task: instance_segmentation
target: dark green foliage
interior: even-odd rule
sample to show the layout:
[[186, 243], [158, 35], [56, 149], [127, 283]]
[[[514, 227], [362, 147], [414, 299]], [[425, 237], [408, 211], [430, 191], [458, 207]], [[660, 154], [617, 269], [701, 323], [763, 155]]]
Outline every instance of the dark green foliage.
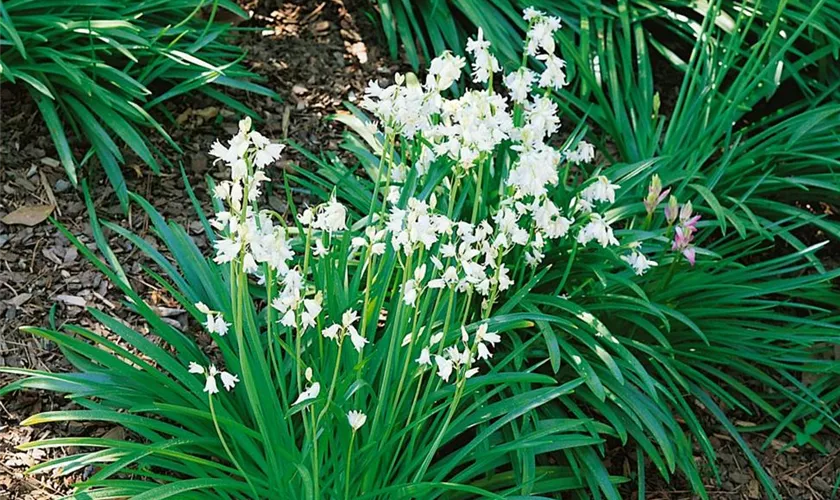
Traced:
[[[502, 0], [491, 2], [379, 2], [386, 33], [394, 49], [397, 32], [407, 43], [415, 35], [423, 53], [459, 47], [473, 27], [452, 22], [448, 9], [460, 12], [454, 19], [480, 24], [502, 59], [517, 62], [523, 26], [517, 14], [526, 3], [563, 16], [568, 28], [559, 34], [560, 51], [570, 64], [571, 83], [555, 100], [574, 123], [586, 118], [593, 126], [587, 135], [608, 158], [601, 172], [623, 186], [612, 217], [624, 221], [624, 231], [651, 248], [661, 266], [638, 282], [593, 265], [573, 254], [555, 256], [551, 271], [538, 275], [529, 292], [504, 310], [552, 316], [532, 331], [544, 339], [544, 350], [529, 350], [532, 359], [548, 359], [559, 380], [583, 376], [587, 387], [559, 400], [558, 415], [590, 416], [610, 426], [611, 434], [639, 450], [667, 478], [677, 470], [687, 477], [696, 493], [707, 496], [694, 457], [698, 446], [717, 475], [715, 452], [708, 439], [707, 415], [733, 436], [758, 471], [761, 482], [772, 499], [781, 497], [729, 418], [737, 411], [762, 421], [757, 430], [770, 431], [765, 447], [775, 438], [822, 448], [813, 430], [840, 432], [839, 364], [822, 355], [840, 342], [840, 295], [834, 285], [840, 270], [826, 270], [819, 258], [824, 243], [811, 246], [807, 241], [840, 240], [840, 225], [816, 207], [840, 203], [840, 110], [836, 60], [839, 11], [833, 2], [763, 4], [757, 16], [744, 15], [717, 1], [701, 10], [705, 17], [688, 23], [667, 13], [685, 3], [618, 2], [618, 8], [591, 2], [510, 2]], [[653, 173], [682, 201], [691, 200], [704, 216], [697, 239], [703, 252], [695, 267], [666, 257], [670, 244], [665, 233], [645, 230], [642, 198]], [[656, 84], [652, 51], [666, 57], [683, 73], [676, 100], [663, 112]], [[607, 471], [587, 453], [603, 454], [605, 448], [594, 445], [591, 452], [579, 449], [565, 454], [571, 467], [590, 467], [588, 478], [605, 477]], [[345, 174], [334, 163], [324, 162], [318, 175], [308, 180], [324, 189]], [[341, 182], [340, 193], [348, 200], [365, 197], [366, 184]], [[409, 5], [420, 12], [436, 6], [437, 16], [415, 16], [426, 24], [403, 25], [411, 17]], [[350, 136], [346, 147], [366, 163], [361, 141]], [[609, 489], [589, 478], [591, 491]], [[686, 43], [674, 44], [675, 35]]]
[[[78, 183], [78, 167], [95, 158], [104, 170], [122, 205], [127, 206], [128, 196], [121, 168], [125, 161], [125, 145], [157, 174], [161, 168], [158, 152], [150, 139], [150, 134], [158, 134], [176, 151], [181, 151], [149, 111], [171, 98], [192, 92], [203, 93], [243, 113], [250, 113], [245, 105], [223, 93], [225, 86], [275, 97], [275, 93], [252, 82], [258, 78], [241, 66], [243, 51], [230, 43], [231, 25], [213, 21], [223, 11], [245, 15], [237, 5], [229, 0], [148, 0], [127, 2], [119, 0], [11, 0], [0, 3], [0, 81], [24, 85], [37, 106], [55, 144], [59, 157], [72, 183]], [[81, 159], [71, 149], [74, 139], [92, 147]]]
[[[571, 1], [530, 0], [377, 0], [376, 6], [391, 55], [395, 58], [402, 48], [410, 63], [418, 69], [422, 58], [427, 61], [445, 49], [462, 54], [466, 38], [482, 25], [486, 37], [492, 41], [503, 63], [517, 65], [526, 23], [521, 20], [522, 10], [529, 6], [560, 17], [567, 32], [559, 36], [565, 41], [586, 46], [605, 41], [616, 29], [625, 28], [631, 23], [641, 23], [649, 34], [652, 48], [684, 71], [689, 63], [685, 50], [693, 45], [704, 23], [713, 22], [720, 30], [733, 33], [739, 28], [744, 28], [740, 35], [747, 39], [761, 37], [768, 24], [787, 34], [803, 28], [803, 37], [787, 57], [788, 61], [819, 66], [819, 73], [824, 77], [832, 71], [831, 59], [836, 59], [840, 43], [840, 6], [831, 1], [778, 1], [696, 2], [688, 0], [671, 0], [659, 2], [647, 0], [593, 0]], [[745, 15], [754, 20], [745, 24], [739, 22]], [[807, 79], [801, 76], [800, 82], [804, 85]], [[779, 38], [776, 43], [783, 44], [785, 39]]]

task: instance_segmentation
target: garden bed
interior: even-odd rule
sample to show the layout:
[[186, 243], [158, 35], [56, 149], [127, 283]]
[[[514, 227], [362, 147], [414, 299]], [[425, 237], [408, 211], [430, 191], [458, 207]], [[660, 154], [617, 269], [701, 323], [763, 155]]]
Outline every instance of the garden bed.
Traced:
[[[257, 97], [247, 103], [267, 120], [260, 128], [278, 138], [293, 140], [312, 150], [337, 151], [343, 126], [323, 118], [342, 109], [342, 102], [360, 96], [369, 79], [391, 75], [399, 66], [392, 63], [374, 35], [376, 29], [364, 13], [368, 3], [360, 1], [288, 2], [268, 7], [260, 2], [249, 27], [260, 28], [242, 38], [248, 48], [251, 68], [268, 79], [266, 84], [284, 98], [280, 103]], [[69, 368], [53, 344], [17, 331], [20, 326], [70, 322], [101, 329], [86, 317], [83, 305], [106, 310], [131, 323], [137, 319], [121, 305], [122, 296], [46, 221], [32, 226], [0, 225], [0, 257], [3, 285], [0, 289], [0, 365], [59, 371]], [[24, 205], [55, 204], [54, 217], [90, 244], [93, 240], [84, 200], [66, 181], [48, 134], [33, 109], [12, 87], [2, 89], [3, 120], [0, 183], [3, 188], [0, 215]], [[69, 484], [85, 476], [86, 471], [61, 479], [39, 475], [27, 477], [21, 473], [28, 467], [54, 455], [47, 452], [19, 452], [14, 446], [49, 436], [77, 435], [100, 436], [123, 432], [120, 428], [81, 424], [17, 427], [20, 421], [41, 411], [67, 408], [67, 402], [54, 394], [31, 391], [11, 394], [0, 400], [0, 498], [50, 498], [67, 492]], [[840, 440], [827, 435], [823, 442], [829, 453], [823, 456], [807, 448], [786, 447], [780, 439], [764, 452], [757, 451], [766, 434], [747, 434], [750, 443], [786, 498], [827, 499], [840, 468]], [[221, 176], [223, 170], [214, 166], [205, 152], [214, 139], [236, 128], [236, 118], [209, 101], [192, 98], [177, 100], [168, 109], [179, 122], [172, 136], [186, 151], [182, 162], [200, 201], [210, 200], [204, 187], [204, 175]], [[174, 168], [157, 177], [140, 168], [137, 175], [127, 174], [130, 189], [151, 200], [161, 214], [188, 227], [204, 250], [200, 224], [188, 215], [192, 210], [184, 195], [181, 174]], [[711, 435], [722, 464], [721, 483], [707, 482], [711, 498], [763, 498], [753, 472], [727, 433]], [[163, 290], [144, 281], [139, 253], [116, 237], [111, 243], [133, 286], [169, 321], [185, 329], [187, 312], [179, 310]], [[134, 211], [126, 218], [106, 182], [100, 182], [92, 197], [99, 214], [145, 236], [149, 225], [147, 217]], [[648, 498], [688, 498], [691, 490], [680, 486], [680, 480], [666, 485], [652, 467], [648, 467]], [[635, 456], [626, 456], [617, 443], [610, 443], [616, 448], [609, 454], [610, 466], [618, 473], [636, 471]], [[293, 169], [308, 163], [288, 148], [279, 168]], [[281, 211], [285, 204], [280, 196], [267, 199], [273, 209]], [[738, 423], [743, 426], [759, 424], [742, 415]], [[624, 490], [625, 498], [635, 498], [633, 489]], [[0, 373], [0, 386], [12, 380]]]

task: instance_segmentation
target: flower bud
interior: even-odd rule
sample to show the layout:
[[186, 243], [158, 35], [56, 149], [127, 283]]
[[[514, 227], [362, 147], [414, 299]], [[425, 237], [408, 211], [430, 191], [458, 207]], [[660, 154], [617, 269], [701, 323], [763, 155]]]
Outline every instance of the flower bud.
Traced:
[[644, 204], [648, 215], [651, 215], [662, 201], [669, 193], [671, 189], [662, 190], [662, 184], [660, 178], [657, 174], [653, 174], [650, 185], [649, 184], [648, 194], [644, 200]]
[[687, 201], [681, 208], [679, 212], [679, 218], [681, 223], [684, 224], [690, 220], [692, 216], [693, 209], [691, 201]]
[[677, 218], [679, 213], [679, 205], [678, 201], [676, 197], [672, 195], [669, 199], [668, 205], [665, 208], [665, 216], [667, 220], [669, 225], [673, 225]]

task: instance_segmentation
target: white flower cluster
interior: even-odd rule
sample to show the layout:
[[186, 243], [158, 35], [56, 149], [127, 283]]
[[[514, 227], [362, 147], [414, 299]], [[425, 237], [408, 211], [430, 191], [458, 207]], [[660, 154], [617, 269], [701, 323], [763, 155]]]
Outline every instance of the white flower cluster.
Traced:
[[233, 375], [226, 371], [221, 371], [217, 369], [215, 365], [211, 365], [206, 369], [202, 366], [194, 362], [190, 362], [188, 371], [191, 373], [205, 375], [206, 377], [204, 391], [211, 395], [219, 393], [216, 377], [218, 375], [221, 379], [224, 388], [229, 391], [235, 387], [235, 384], [239, 382], [238, 376]]
[[[456, 258], [459, 266], [449, 265], [430, 281], [437, 286], [457, 284], [462, 292], [472, 285], [486, 296], [491, 284], [487, 267], [497, 268], [496, 262], [515, 245], [527, 247], [526, 260], [533, 266], [542, 261], [547, 241], [567, 236], [579, 213], [584, 217], [576, 236], [581, 244], [594, 240], [604, 247], [619, 244], [608, 221], [593, 211], [598, 204], [614, 202], [617, 186], [604, 177], [598, 177], [575, 197], [564, 212], [550, 195], [560, 182], [560, 167], [563, 162], [578, 164], [592, 161], [596, 152], [591, 144], [581, 141], [572, 149], [561, 151], [548, 144], [560, 127], [558, 107], [546, 91], [565, 86], [564, 62], [555, 56], [554, 32], [560, 28], [560, 20], [528, 8], [524, 17], [530, 24], [525, 52], [545, 62], [547, 68], [540, 76], [524, 67], [502, 77], [509, 95], [492, 92], [492, 80], [499, 67], [480, 29], [475, 39], [469, 39], [467, 50], [473, 57], [473, 81], [488, 84], [486, 89], [469, 89], [456, 99], [445, 98], [440, 94], [460, 78], [466, 61], [447, 52], [432, 61], [425, 85], [421, 86], [411, 75], [398, 75], [394, 84], [384, 88], [372, 81], [361, 104], [383, 124], [385, 133], [389, 138], [398, 137], [418, 145], [411, 158], [391, 168], [392, 185], [386, 186], [387, 199], [394, 204], [401, 198], [399, 184], [405, 177], [406, 164], [415, 166], [418, 176], [426, 175], [432, 164], [452, 165], [452, 175], [444, 178], [442, 187], [452, 191], [458, 184], [458, 178], [474, 175], [476, 164], [486, 169], [503, 147], [514, 151], [511, 165], [504, 180], [505, 190], [496, 212], [484, 221], [459, 222], [436, 213], [434, 197], [427, 203], [412, 198], [405, 209], [393, 207], [387, 222], [392, 244], [408, 255], [419, 243], [426, 251], [439, 241], [442, 257]], [[404, 286], [404, 298], [411, 305], [422, 287], [420, 272]], [[544, 90], [533, 95], [535, 85]]]
[[[264, 171], [265, 167], [278, 159], [283, 149], [282, 145], [272, 143], [258, 132], [251, 130], [251, 120], [247, 118], [239, 122], [239, 130], [226, 146], [216, 140], [210, 153], [230, 168], [231, 178], [221, 182], [214, 188], [214, 196], [225, 204], [225, 208], [216, 214], [211, 224], [221, 233], [214, 244], [216, 252], [214, 261], [219, 264], [231, 264], [241, 271], [259, 278], [261, 283], [269, 279], [278, 285], [271, 299], [271, 307], [279, 312], [279, 324], [295, 329], [300, 333], [317, 326], [322, 311], [323, 293], [306, 288], [306, 271], [294, 263], [295, 253], [291, 247], [288, 228], [275, 223], [274, 212], [256, 210], [262, 183], [269, 180]], [[297, 220], [308, 230], [319, 232], [311, 246], [313, 256], [318, 257], [327, 253], [331, 235], [346, 230], [346, 208], [334, 198], [325, 203], [304, 211]], [[206, 317], [205, 325], [208, 331], [224, 336], [230, 326], [219, 312], [210, 310], [204, 303], [198, 303], [195, 308]], [[347, 312], [339, 333], [348, 333], [355, 348], [359, 351], [368, 341], [361, 336], [352, 325], [356, 318], [355, 313]], [[382, 232], [366, 233], [373, 252], [382, 252]], [[299, 396], [298, 402], [316, 397], [321, 386], [316, 382]], [[216, 369], [212, 366], [208, 372], [207, 392], [214, 394]], [[226, 387], [229, 391], [238, 379], [226, 372], [219, 372]], [[206, 373], [197, 371], [201, 367], [191, 365], [190, 370], [194, 373]], [[335, 330], [331, 327], [323, 332], [326, 338]]]
[[206, 317], [204, 325], [208, 332], [212, 333], [216, 333], [221, 336], [225, 336], [231, 323], [225, 322], [224, 318], [220, 312], [210, 310], [208, 306], [201, 302], [195, 303], [195, 306], [199, 312], [205, 315]]
[[287, 242], [283, 229], [274, 225], [270, 213], [264, 211], [255, 214], [251, 205], [261, 194], [261, 184], [269, 180], [264, 171], [264, 167], [278, 159], [283, 149], [282, 145], [272, 143], [258, 132], [252, 131], [250, 117], [239, 122], [239, 131], [229, 142], [229, 147], [224, 147], [220, 141], [215, 141], [210, 154], [231, 167], [231, 179], [219, 183], [214, 190], [214, 196], [227, 205], [227, 210], [217, 213], [212, 223], [216, 229], [226, 234], [214, 243], [217, 254], [214, 260], [220, 264], [231, 262], [241, 256], [243, 267], [247, 273], [256, 274], [260, 263], [265, 263], [282, 275], [289, 271], [288, 264], [294, 254]]
[[627, 263], [634, 271], [636, 275], [640, 276], [643, 275], [652, 267], [658, 266], [658, 263], [648, 258], [637, 249], [639, 248], [634, 248], [631, 254], [621, 256], [621, 259]]
[[[324, 203], [305, 209], [290, 229], [277, 214], [257, 209], [266, 166], [277, 160], [282, 149], [251, 128], [250, 119], [244, 119], [227, 146], [217, 141], [210, 153], [231, 168], [231, 178], [216, 185], [214, 195], [226, 205], [211, 222], [220, 233], [215, 245], [215, 263], [231, 265], [235, 272], [254, 276], [268, 289], [270, 327], [280, 325], [294, 333], [297, 357], [314, 343], [300, 338], [314, 329], [319, 346], [334, 344], [340, 349], [347, 337], [360, 358], [378, 330], [370, 302], [348, 304], [340, 319], [324, 311], [330, 289], [317, 290], [312, 267], [339, 261], [357, 263], [370, 283], [380, 278], [391, 284], [392, 277], [379, 274], [392, 257], [401, 275], [394, 282], [398, 319], [407, 308], [417, 317], [428, 303], [465, 293], [467, 308], [474, 296], [480, 298], [483, 318], [487, 318], [498, 295], [514, 285], [514, 276], [524, 276], [526, 265], [535, 267], [567, 237], [570, 246], [595, 242], [603, 248], [620, 245], [605, 213], [620, 187], [602, 174], [580, 183], [575, 181], [595, 155], [594, 146], [581, 140], [562, 150], [551, 145], [560, 127], [558, 107], [550, 92], [566, 85], [565, 62], [555, 55], [554, 35], [561, 21], [529, 8], [524, 15], [530, 26], [524, 52], [546, 65], [541, 75], [523, 67], [501, 77], [506, 92], [494, 92], [493, 83], [501, 68], [481, 30], [466, 45], [472, 60], [471, 79], [485, 88], [467, 90], [455, 99], [442, 95], [461, 79], [466, 60], [447, 52], [434, 59], [423, 84], [413, 75], [396, 75], [394, 84], [384, 87], [371, 81], [360, 106], [372, 113], [382, 126], [366, 132], [385, 139], [376, 186], [385, 199], [380, 210], [371, 212], [363, 231], [348, 223], [348, 209], [333, 196]], [[443, 382], [460, 381], [478, 374], [477, 362], [489, 360], [501, 337], [482, 322], [471, 337], [464, 328], [459, 340], [446, 346], [443, 331], [433, 335], [426, 326], [415, 326], [402, 342], [406, 361], [414, 358], [423, 367], [432, 367]], [[230, 326], [221, 314], [198, 303], [208, 331], [224, 336]], [[214, 394], [216, 373], [229, 391], [238, 380], [234, 375], [190, 365], [191, 372], [208, 374], [207, 391]], [[318, 398], [322, 387], [306, 369], [306, 389], [298, 379], [299, 394], [293, 405]], [[431, 180], [432, 169], [440, 176], [428, 196], [402, 192], [407, 180]], [[622, 257], [638, 275], [655, 265], [634, 246], [631, 254]], [[346, 416], [355, 432], [365, 423], [366, 415], [353, 409]], [[325, 384], [330, 399], [335, 387]]]
[[360, 334], [354, 325], [359, 319], [357, 312], [353, 310], [347, 310], [342, 314], [341, 323], [336, 323], [328, 327], [323, 329], [321, 333], [323, 337], [336, 341], [341, 344], [345, 335], [349, 335], [351, 341], [356, 351], [361, 352], [363, 348], [369, 341]]
[[377, 228], [373, 226], [368, 226], [365, 230], [364, 236], [357, 236], [351, 239], [351, 246], [355, 249], [368, 249], [371, 255], [381, 255], [385, 253], [386, 245], [383, 241], [385, 234], [385, 230], [377, 230]]
[[[255, 213], [251, 205], [261, 196], [261, 184], [269, 180], [263, 169], [279, 158], [284, 146], [274, 143], [258, 132], [251, 130], [251, 118], [245, 118], [239, 122], [238, 131], [225, 147], [218, 139], [211, 147], [210, 154], [230, 168], [231, 178], [216, 184], [213, 195], [226, 205], [226, 209], [216, 214], [210, 224], [224, 234], [214, 244], [216, 251], [215, 262], [221, 264], [237, 261], [241, 264], [243, 271], [250, 274], [259, 274], [259, 264], [264, 263], [281, 275], [289, 272], [288, 263], [295, 254], [286, 240], [286, 232], [274, 225], [269, 212]], [[212, 365], [207, 369], [193, 362], [189, 368], [189, 372], [207, 375], [205, 391], [212, 395], [218, 392], [215, 376], [219, 374], [226, 390], [231, 390], [239, 380], [237, 376], [224, 371], [219, 371]], [[225, 321], [223, 315], [198, 301], [195, 305], [199, 312], [206, 316], [205, 327], [209, 332], [224, 336], [231, 325]]]
[[336, 232], [346, 230], [346, 208], [333, 197], [326, 203], [321, 205], [314, 211], [311, 209], [306, 209], [300, 217], [299, 220], [303, 226], [309, 227], [310, 226], [314, 229], [324, 231], [331, 235]]
[[466, 47], [466, 51], [472, 55], [474, 59], [473, 67], [473, 83], [486, 83], [491, 79], [493, 74], [500, 71], [500, 66], [497, 59], [490, 51], [490, 42], [485, 40], [483, 36], [483, 30], [479, 27], [476, 39], [468, 39]]
[[528, 7], [524, 12], [524, 19], [530, 23], [525, 44], [525, 50], [527, 54], [545, 63], [545, 69], [539, 78], [539, 86], [545, 88], [562, 89], [567, 83], [564, 70], [566, 62], [555, 55], [555, 44], [554, 33], [561, 28], [561, 20], [557, 17], [547, 16], [538, 10]]
[[260, 187], [261, 183], [268, 180], [262, 171], [266, 166], [277, 160], [284, 149], [283, 145], [273, 143], [263, 135], [251, 129], [252, 122], [250, 118], [246, 118], [239, 122], [239, 131], [229, 142], [226, 148], [218, 139], [212, 146], [210, 154], [216, 158], [215, 162], [222, 161], [231, 168], [231, 180], [223, 182], [216, 186], [214, 193], [215, 197], [227, 201], [238, 212], [241, 208], [244, 197], [249, 202], [255, 201], [261, 194]]
[[500, 260], [511, 249], [515, 239], [526, 242], [529, 234], [517, 226], [510, 229], [516, 231], [516, 236], [512, 236], [501, 226], [494, 227], [486, 220], [476, 224], [463, 221], [453, 221], [443, 215], [430, 213], [437, 201], [433, 196], [431, 205], [411, 197], [407, 210], [392, 207], [386, 226], [391, 236], [391, 243], [394, 249], [409, 256], [419, 249], [427, 251], [436, 249], [429, 258], [429, 265], [423, 263], [414, 268], [412, 277], [403, 284], [403, 299], [407, 305], [414, 306], [420, 294], [427, 288], [432, 289], [453, 288], [459, 292], [475, 291], [484, 296], [488, 295], [494, 290], [504, 291], [513, 284], [508, 274], [508, 270]]
[[457, 374], [463, 369], [463, 378], [471, 378], [479, 372], [479, 367], [473, 366], [476, 359], [485, 360], [493, 357], [488, 345], [494, 347], [496, 343], [500, 342], [501, 338], [497, 333], [488, 331], [487, 323], [482, 323], [474, 334], [472, 344], [465, 328], [461, 328], [461, 341], [444, 348], [441, 346], [437, 354], [431, 355], [431, 349], [443, 340], [443, 332], [432, 336], [428, 347], [424, 347], [416, 361], [420, 366], [436, 366], [436, 373], [444, 382], [448, 382], [453, 373]]

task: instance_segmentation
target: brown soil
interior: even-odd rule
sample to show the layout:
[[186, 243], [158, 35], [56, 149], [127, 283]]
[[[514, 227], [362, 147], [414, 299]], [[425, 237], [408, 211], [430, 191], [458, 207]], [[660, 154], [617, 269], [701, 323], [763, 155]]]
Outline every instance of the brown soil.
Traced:
[[[371, 9], [365, 0], [285, 1], [252, 0], [243, 4], [255, 14], [243, 27], [260, 28], [242, 35], [252, 68], [268, 80], [264, 83], [282, 95], [282, 103], [255, 96], [239, 95], [266, 120], [257, 126], [268, 136], [292, 140], [313, 151], [339, 151], [342, 127], [323, 118], [342, 110], [342, 102], [358, 97], [369, 79], [388, 76], [405, 65], [394, 64], [377, 44], [377, 30], [365, 13]], [[83, 307], [100, 308], [133, 324], [137, 321], [122, 304], [122, 295], [47, 221], [31, 227], [0, 224], [0, 366], [62, 371], [70, 367], [53, 343], [18, 331], [21, 326], [49, 327], [52, 309], [56, 326], [69, 321], [96, 330], [101, 328], [90, 320]], [[54, 217], [91, 248], [95, 246], [83, 198], [66, 180], [49, 136], [33, 105], [17, 87], [2, 88], [2, 125], [0, 135], [0, 216], [26, 205], [55, 204]], [[0, 500], [55, 498], [70, 491], [70, 485], [84, 477], [87, 471], [61, 478], [45, 475], [24, 475], [26, 468], [69, 451], [60, 449], [25, 452], [16, 449], [16, 445], [56, 436], [112, 434], [122, 431], [90, 423], [19, 426], [25, 418], [43, 411], [69, 408], [71, 403], [57, 394], [26, 390], [0, 398]], [[187, 153], [179, 159], [162, 142], [160, 146], [175, 164], [181, 159], [199, 200], [210, 200], [204, 185], [204, 175], [221, 176], [221, 171], [208, 162], [205, 152], [215, 138], [227, 136], [236, 126], [237, 117], [207, 99], [191, 97], [167, 104], [177, 123], [169, 123], [169, 132]], [[830, 497], [830, 487], [840, 468], [840, 442], [828, 442], [829, 456], [792, 448], [780, 453], [773, 448], [758, 455], [787, 498], [821, 499]], [[187, 226], [202, 249], [206, 244], [176, 168], [156, 177], [141, 166], [125, 170], [130, 189], [149, 199], [164, 216]], [[711, 498], [762, 498], [754, 475], [735, 444], [725, 435], [716, 434], [723, 477], [720, 485], [709, 482]], [[186, 312], [174, 310], [165, 292], [145, 280], [139, 251], [114, 234], [110, 243], [134, 287], [170, 321], [185, 325]], [[119, 223], [145, 237], [149, 234], [149, 219], [136, 207], [124, 215], [108, 184], [97, 171], [88, 172], [99, 217]], [[667, 486], [652, 469], [648, 471], [648, 498], [691, 498], [679, 481]], [[618, 449], [611, 459], [616, 471], [630, 474], [636, 469], [635, 456], [627, 458]], [[307, 163], [289, 149], [273, 174]], [[222, 114], [221, 126], [202, 117], [209, 114]], [[0, 373], [0, 387], [16, 378]], [[757, 450], [763, 438], [758, 436], [749, 438]], [[284, 203], [277, 197], [268, 201], [276, 209]], [[78, 159], [84, 152], [81, 145], [75, 144]], [[635, 492], [627, 489], [625, 498], [635, 498]]]

